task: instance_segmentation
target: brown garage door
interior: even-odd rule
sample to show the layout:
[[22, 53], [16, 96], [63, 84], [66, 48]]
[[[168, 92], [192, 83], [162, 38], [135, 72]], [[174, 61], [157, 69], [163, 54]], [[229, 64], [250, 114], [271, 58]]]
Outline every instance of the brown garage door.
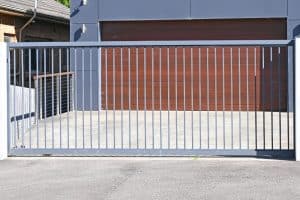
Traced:
[[[183, 110], [185, 105], [185, 110], [221, 110], [225, 104], [225, 110], [230, 110], [232, 105], [234, 110], [246, 110], [248, 104], [249, 110], [265, 110], [269, 109], [276, 110], [286, 110], [287, 73], [286, 56], [286, 50], [281, 48], [279, 53], [278, 48], [244, 47], [189, 47], [165, 48], [130, 48], [102, 49], [102, 104], [105, 108], [107, 99], [109, 109], [129, 109], [145, 109], [150, 110], [154, 107], [155, 111], [160, 108], [160, 93], [161, 95], [162, 109]], [[130, 41], [153, 40], [259, 40], [286, 39], [286, 19], [247, 19], [243, 20], [219, 20], [163, 21], [117, 22], [101, 22], [101, 38], [105, 41]], [[106, 77], [106, 53], [107, 55], [107, 82]], [[264, 64], [262, 57], [263, 50], [265, 55]], [[161, 73], [160, 70], [160, 53], [161, 55]], [[272, 54], [272, 63], [269, 59]], [[115, 97], [115, 106], [112, 102]], [[231, 64], [231, 51], [233, 59]], [[112, 71], [115, 66], [115, 73]], [[120, 72], [123, 67], [123, 73]], [[170, 95], [168, 99], [168, 90]], [[115, 78], [113, 82], [114, 73]]]

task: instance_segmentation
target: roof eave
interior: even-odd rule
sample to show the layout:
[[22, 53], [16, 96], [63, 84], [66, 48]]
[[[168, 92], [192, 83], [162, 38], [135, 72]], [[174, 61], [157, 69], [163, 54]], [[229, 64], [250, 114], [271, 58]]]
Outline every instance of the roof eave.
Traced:
[[[69, 18], [60, 17], [51, 15], [47, 15], [42, 13], [37, 13], [37, 17], [36, 18], [40, 20], [49, 21], [56, 23], [63, 24], [69, 24], [70, 20]], [[14, 16], [23, 17], [31, 17], [33, 13], [32, 11], [22, 12], [23, 11], [18, 11], [7, 8], [0, 7], [0, 13]]]

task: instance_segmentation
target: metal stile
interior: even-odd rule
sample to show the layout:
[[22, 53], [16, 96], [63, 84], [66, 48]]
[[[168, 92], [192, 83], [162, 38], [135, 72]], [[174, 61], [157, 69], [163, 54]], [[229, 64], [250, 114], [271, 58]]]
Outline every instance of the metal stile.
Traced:
[[230, 48], [230, 76], [231, 82], [230, 80], [231, 88], [231, 99], [230, 97], [231, 101], [231, 149], [235, 148], [234, 147], [234, 135], [233, 126], [234, 128], [233, 123], [233, 91], [234, 93], [233, 88], [233, 50], [234, 49]]
[[36, 53], [36, 87], [35, 85], [36, 91], [36, 124], [37, 122], [36, 126], [37, 138], [36, 136], [37, 148], [39, 148], [39, 113], [38, 109], [39, 109], [37, 102], [39, 102], [39, 49], [35, 49]]
[[186, 149], [186, 62], [185, 57], [186, 59], [185, 54], [185, 48], [183, 48], [183, 102], [184, 116], [183, 120], [184, 128], [184, 149]]
[[[192, 149], [194, 149], [194, 114], [193, 116], [194, 110], [194, 84], [193, 75], [194, 77], [193, 72], [193, 48], [191, 48], [191, 112], [192, 110], [191, 115], [191, 125], [192, 141]], [[169, 111], [169, 108], [168, 109]]]
[[225, 128], [226, 130], [225, 125], [225, 63], [224, 52], [224, 48], [222, 48], [222, 90], [223, 100], [222, 98], [223, 106], [223, 149], [227, 148], [226, 147], [226, 139], [225, 135], [226, 137]]
[[146, 114], [147, 108], [147, 84], [146, 67], [147, 67], [146, 64], [146, 48], [144, 48], [144, 62], [143, 60], [144, 64], [144, 148], [147, 149], [147, 112]]
[[21, 78], [22, 86], [22, 137], [21, 135], [22, 139], [22, 146], [24, 149], [25, 145], [24, 141], [25, 133], [25, 126], [24, 121], [25, 121], [24, 119], [25, 115], [24, 117], [25, 112], [24, 107], [25, 106], [24, 103], [25, 98], [24, 95], [24, 52], [22, 48], [21, 51], [21, 66], [22, 80]]
[[278, 47], [278, 71], [277, 71], [279, 83], [278, 100], [279, 119], [279, 146], [281, 151], [282, 147], [282, 125], [281, 118], [282, 120], [281, 111], [281, 89], [282, 91], [281, 82], [281, 75], [280, 77], [281, 73], [281, 47]]
[[153, 120], [155, 120], [154, 115], [155, 106], [154, 99], [155, 101], [154, 94], [155, 96], [154, 88], [155, 90], [154, 85], [154, 50], [155, 49], [151, 48], [151, 58], [152, 56], [151, 63], [151, 75], [152, 73], [151, 79], [152, 95], [151, 93], [152, 103], [152, 149], [156, 148], [155, 147], [155, 124], [154, 126], [155, 121]]
[[128, 86], [129, 93], [128, 98], [129, 98], [128, 102], [129, 108], [129, 120], [128, 118], [129, 124], [129, 149], [131, 149], [131, 50], [132, 49], [128, 48], [128, 82], [129, 88]]
[[106, 135], [105, 139], [106, 137], [106, 141], [105, 145], [107, 149], [108, 147], [108, 85], [107, 87], [108, 81], [108, 73], [107, 75], [108, 69], [108, 60], [107, 49], [105, 49], [105, 87], [106, 85], [105, 92], [105, 102], [106, 100], [105, 104], [106, 108], [105, 106], [105, 125]]
[[[69, 77], [70, 79], [69, 73], [67, 75], [67, 147], [69, 150], [70, 146], [70, 119], [69, 121], [70, 115], [70, 82]], [[69, 49], [66, 49], [67, 57], [67, 72], [71, 72], [70, 71], [69, 54]]]
[[207, 78], [207, 139], [208, 137], [207, 142], [208, 149], [210, 149], [210, 132], [209, 113], [210, 115], [209, 111], [210, 107], [209, 106], [210, 101], [209, 94], [209, 84], [210, 86], [209, 81], [209, 48], [207, 48], [206, 55], [207, 59], [206, 60], [207, 64], [206, 68], [207, 72], [206, 70]]
[[175, 105], [176, 109], [175, 114], [176, 120], [175, 124], [176, 128], [176, 149], [178, 149], [178, 96], [177, 98], [178, 94], [178, 73], [177, 75], [178, 71], [177, 72], [178, 68], [178, 62], [177, 58], [178, 54], [176, 46], [175, 49]]
[[249, 50], [247, 47], [246, 52], [246, 77], [247, 93], [247, 98], [246, 96], [247, 100], [247, 149], [250, 149], [250, 144], [249, 139], [250, 141], [249, 125]]
[[139, 57], [138, 53], [139, 51], [137, 47], [136, 49], [136, 122], [137, 120], [136, 127], [137, 139], [136, 139], [137, 144], [135, 145], [137, 145], [137, 149], [139, 149], [139, 86], [138, 88], [139, 82], [139, 59], [138, 59]]
[[[32, 146], [32, 140], [31, 142], [32, 134], [32, 129], [31, 131], [32, 127], [31, 123], [32, 117], [31, 119], [31, 114], [30, 112], [29, 119], [30, 124], [29, 127], [29, 147], [31, 150]], [[29, 58], [28, 62], [29, 66], [29, 77], [31, 77], [32, 74], [31, 70], [31, 66], [30, 68], [32, 62], [31, 59], [31, 49], [27, 50], [29, 51]], [[31, 91], [30, 89], [29, 91], [29, 111], [31, 111], [31, 102], [32, 100], [31, 95]], [[31, 78], [29, 80], [29, 88], [31, 89], [32, 87], [32, 82]], [[15, 99], [15, 95], [14, 93], [14, 97]], [[14, 112], [15, 114], [15, 109]], [[15, 54], [14, 55], [15, 57]]]
[[44, 53], [43, 57], [44, 55], [44, 92], [43, 90], [44, 94], [44, 132], [45, 146], [45, 150], [47, 147], [47, 125], [46, 121], [47, 115], [47, 86], [46, 88], [47, 83], [46, 68], [46, 63], [47, 57], [46, 53], [46, 49], [45, 47], [43, 53]]
[[93, 132], [92, 127], [93, 129], [93, 123], [92, 110], [93, 110], [92, 106], [93, 102], [93, 83], [92, 70], [93, 72], [92, 67], [93, 63], [92, 62], [92, 49], [90, 49], [89, 51], [89, 55], [90, 71], [90, 75], [89, 73], [90, 81], [90, 88], [89, 86], [90, 90], [89, 92], [90, 94], [90, 103], [89, 101], [90, 107], [90, 147], [93, 148]]
[[122, 47], [120, 51], [121, 72], [121, 147], [123, 150], [124, 146], [124, 132], [123, 125], [124, 121], [123, 112], [123, 94], [124, 96], [123, 89], [123, 81], [124, 83], [123, 78], [123, 49]]
[[215, 90], [214, 88], [215, 94], [215, 148], [218, 149], [218, 122], [217, 109], [218, 111], [217, 103], [218, 103], [217, 99], [217, 95], [218, 91], [217, 86], [218, 82], [217, 81], [218, 77], [217, 79], [217, 50], [218, 49], [214, 48], [214, 58], [215, 62], [214, 60], [215, 67], [214, 65], [215, 71], [214, 69], [215, 73]]
[[263, 79], [262, 82], [263, 93], [262, 96], [263, 100], [262, 98], [263, 103], [262, 108], [263, 106], [263, 148], [265, 151], [266, 147], [266, 136], [265, 121], [266, 121], [265, 118], [265, 95], [266, 91], [265, 82], [265, 49], [263, 46], [262, 51], [262, 79]]
[[242, 49], [238, 48], [238, 90], [239, 98], [238, 96], [239, 102], [239, 147], [241, 150], [242, 146], [242, 138], [241, 121], [241, 50]]
[[171, 49], [167, 48], [167, 75], [168, 79], [167, 77], [168, 81], [168, 149], [170, 149], [170, 50]]
[[202, 111], [202, 77], [201, 79], [202, 75], [202, 59], [201, 48], [199, 48], [198, 56], [199, 68], [199, 75], [198, 73], [199, 81], [199, 86], [198, 84], [199, 90], [199, 149], [203, 148], [202, 147], [202, 113], [201, 115]]

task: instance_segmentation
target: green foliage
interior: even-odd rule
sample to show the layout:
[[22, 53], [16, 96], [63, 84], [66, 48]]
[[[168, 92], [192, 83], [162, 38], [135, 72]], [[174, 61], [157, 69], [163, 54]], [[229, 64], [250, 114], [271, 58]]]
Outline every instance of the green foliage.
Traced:
[[70, 0], [56, 0], [68, 7], [70, 7]]

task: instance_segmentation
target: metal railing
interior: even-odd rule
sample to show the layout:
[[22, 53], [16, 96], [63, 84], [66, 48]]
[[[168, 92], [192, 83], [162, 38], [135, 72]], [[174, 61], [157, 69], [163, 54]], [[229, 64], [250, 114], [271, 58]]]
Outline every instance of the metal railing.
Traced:
[[[23, 125], [20, 139], [16, 138], [16, 131], [14, 122], [10, 124], [11, 155], [63, 154], [68, 155], [139, 155], [143, 156], [162, 155], [246, 155], [260, 156], [284, 154], [288, 156], [294, 156], [294, 95], [293, 74], [294, 68], [293, 63], [288, 62], [294, 41], [284, 40], [258, 41], [169, 41], [58, 43], [24, 43], [10, 44], [11, 69], [10, 84], [24, 88], [39, 88], [36, 92], [36, 101], [44, 111], [35, 114], [40, 117], [28, 128]], [[55, 107], [61, 108], [61, 99], [66, 95], [66, 105], [64, 112], [55, 112]], [[20, 96], [21, 102], [32, 101], [31, 97]], [[16, 96], [11, 96], [11, 104], [16, 105]], [[10, 118], [16, 119], [13, 107]], [[47, 87], [50, 83], [51, 93], [47, 93]], [[55, 93], [55, 82], [60, 84]], [[62, 83], [61, 78], [67, 76], [66, 81]], [[63, 95], [61, 87], [66, 86]], [[33, 83], [31, 77], [35, 77]], [[24, 77], [28, 73], [28, 78]]]

